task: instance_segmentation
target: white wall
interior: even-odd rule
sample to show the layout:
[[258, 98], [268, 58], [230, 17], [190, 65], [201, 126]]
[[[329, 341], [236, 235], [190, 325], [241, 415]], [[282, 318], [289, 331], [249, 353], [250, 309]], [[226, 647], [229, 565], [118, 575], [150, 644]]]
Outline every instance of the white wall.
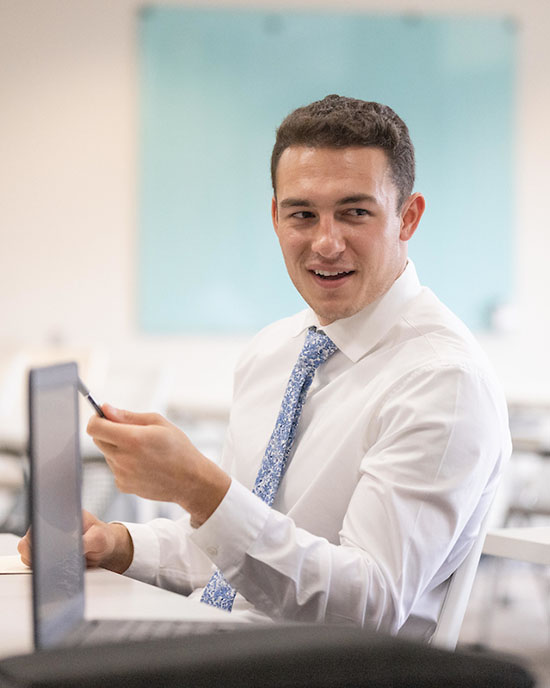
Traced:
[[[144, 3], [133, 0], [0, 0], [0, 353], [21, 346], [41, 347], [56, 341], [70, 347], [93, 343], [119, 355], [175, 362], [179, 380], [178, 393], [182, 399], [199, 396], [205, 403], [225, 404], [230, 394], [231, 368], [244, 339], [146, 337], [137, 333], [135, 313], [136, 270], [137, 122], [137, 61], [136, 10]], [[497, 365], [511, 399], [538, 397], [550, 400], [550, 369], [545, 352], [550, 341], [550, 270], [547, 265], [550, 241], [546, 218], [550, 175], [550, 41], [550, 4], [544, 0], [469, 0], [348, 0], [344, 7], [349, 10], [505, 14], [517, 18], [520, 30], [516, 221], [516, 301], [522, 325], [514, 335], [482, 335], [482, 340]], [[342, 0], [217, 1], [209, 5], [264, 7], [342, 8]], [[465, 287], [471, 282], [465, 265]]]

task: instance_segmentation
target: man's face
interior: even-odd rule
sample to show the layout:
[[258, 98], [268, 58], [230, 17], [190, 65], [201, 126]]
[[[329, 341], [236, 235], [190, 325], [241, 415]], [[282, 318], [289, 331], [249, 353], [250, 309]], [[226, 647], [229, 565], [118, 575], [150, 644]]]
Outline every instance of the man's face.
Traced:
[[406, 200], [400, 212], [397, 207], [398, 192], [391, 176], [386, 154], [381, 149], [365, 147], [336, 148], [315, 148], [294, 146], [286, 149], [279, 160], [276, 178], [276, 194], [272, 206], [272, 218], [289, 275], [297, 290], [317, 315], [322, 325], [353, 315], [387, 291], [405, 268], [407, 256], [407, 241], [416, 229], [424, 208], [424, 198], [416, 193]]

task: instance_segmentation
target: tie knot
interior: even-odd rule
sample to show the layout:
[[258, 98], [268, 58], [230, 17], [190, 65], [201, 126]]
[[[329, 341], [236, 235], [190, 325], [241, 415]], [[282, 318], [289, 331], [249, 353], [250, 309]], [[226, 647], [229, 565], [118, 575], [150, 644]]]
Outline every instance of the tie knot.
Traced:
[[310, 327], [307, 334], [303, 348], [300, 355], [300, 360], [310, 369], [314, 370], [325, 361], [333, 354], [337, 351], [337, 347], [327, 335], [323, 332], [318, 330], [314, 327]]

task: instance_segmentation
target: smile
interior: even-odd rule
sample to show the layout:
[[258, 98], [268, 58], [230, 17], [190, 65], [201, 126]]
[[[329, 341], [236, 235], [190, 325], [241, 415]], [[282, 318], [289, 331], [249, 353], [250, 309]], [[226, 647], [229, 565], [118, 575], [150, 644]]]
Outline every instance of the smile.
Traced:
[[334, 281], [340, 280], [354, 273], [354, 271], [337, 271], [315, 270], [310, 271], [317, 277], [322, 280]]

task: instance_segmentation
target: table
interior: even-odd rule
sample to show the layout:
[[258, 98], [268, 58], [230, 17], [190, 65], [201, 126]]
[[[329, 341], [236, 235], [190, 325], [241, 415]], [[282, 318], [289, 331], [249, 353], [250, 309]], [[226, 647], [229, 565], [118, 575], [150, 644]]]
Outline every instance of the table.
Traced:
[[[86, 617], [91, 618], [154, 618], [199, 621], [212, 621], [234, 623], [236, 619], [218, 609], [187, 598], [181, 595], [140, 582], [104, 569], [89, 569], [85, 573], [86, 595]], [[0, 626], [0, 658], [16, 654], [32, 651], [32, 605], [31, 574], [0, 574], [0, 607], [4, 621]], [[0, 555], [11, 555], [17, 552], [16, 547], [19, 538], [14, 535], [0, 534]]]
[[491, 529], [487, 534], [482, 553], [494, 556], [508, 558], [537, 564], [550, 565], [550, 526], [526, 527]]

